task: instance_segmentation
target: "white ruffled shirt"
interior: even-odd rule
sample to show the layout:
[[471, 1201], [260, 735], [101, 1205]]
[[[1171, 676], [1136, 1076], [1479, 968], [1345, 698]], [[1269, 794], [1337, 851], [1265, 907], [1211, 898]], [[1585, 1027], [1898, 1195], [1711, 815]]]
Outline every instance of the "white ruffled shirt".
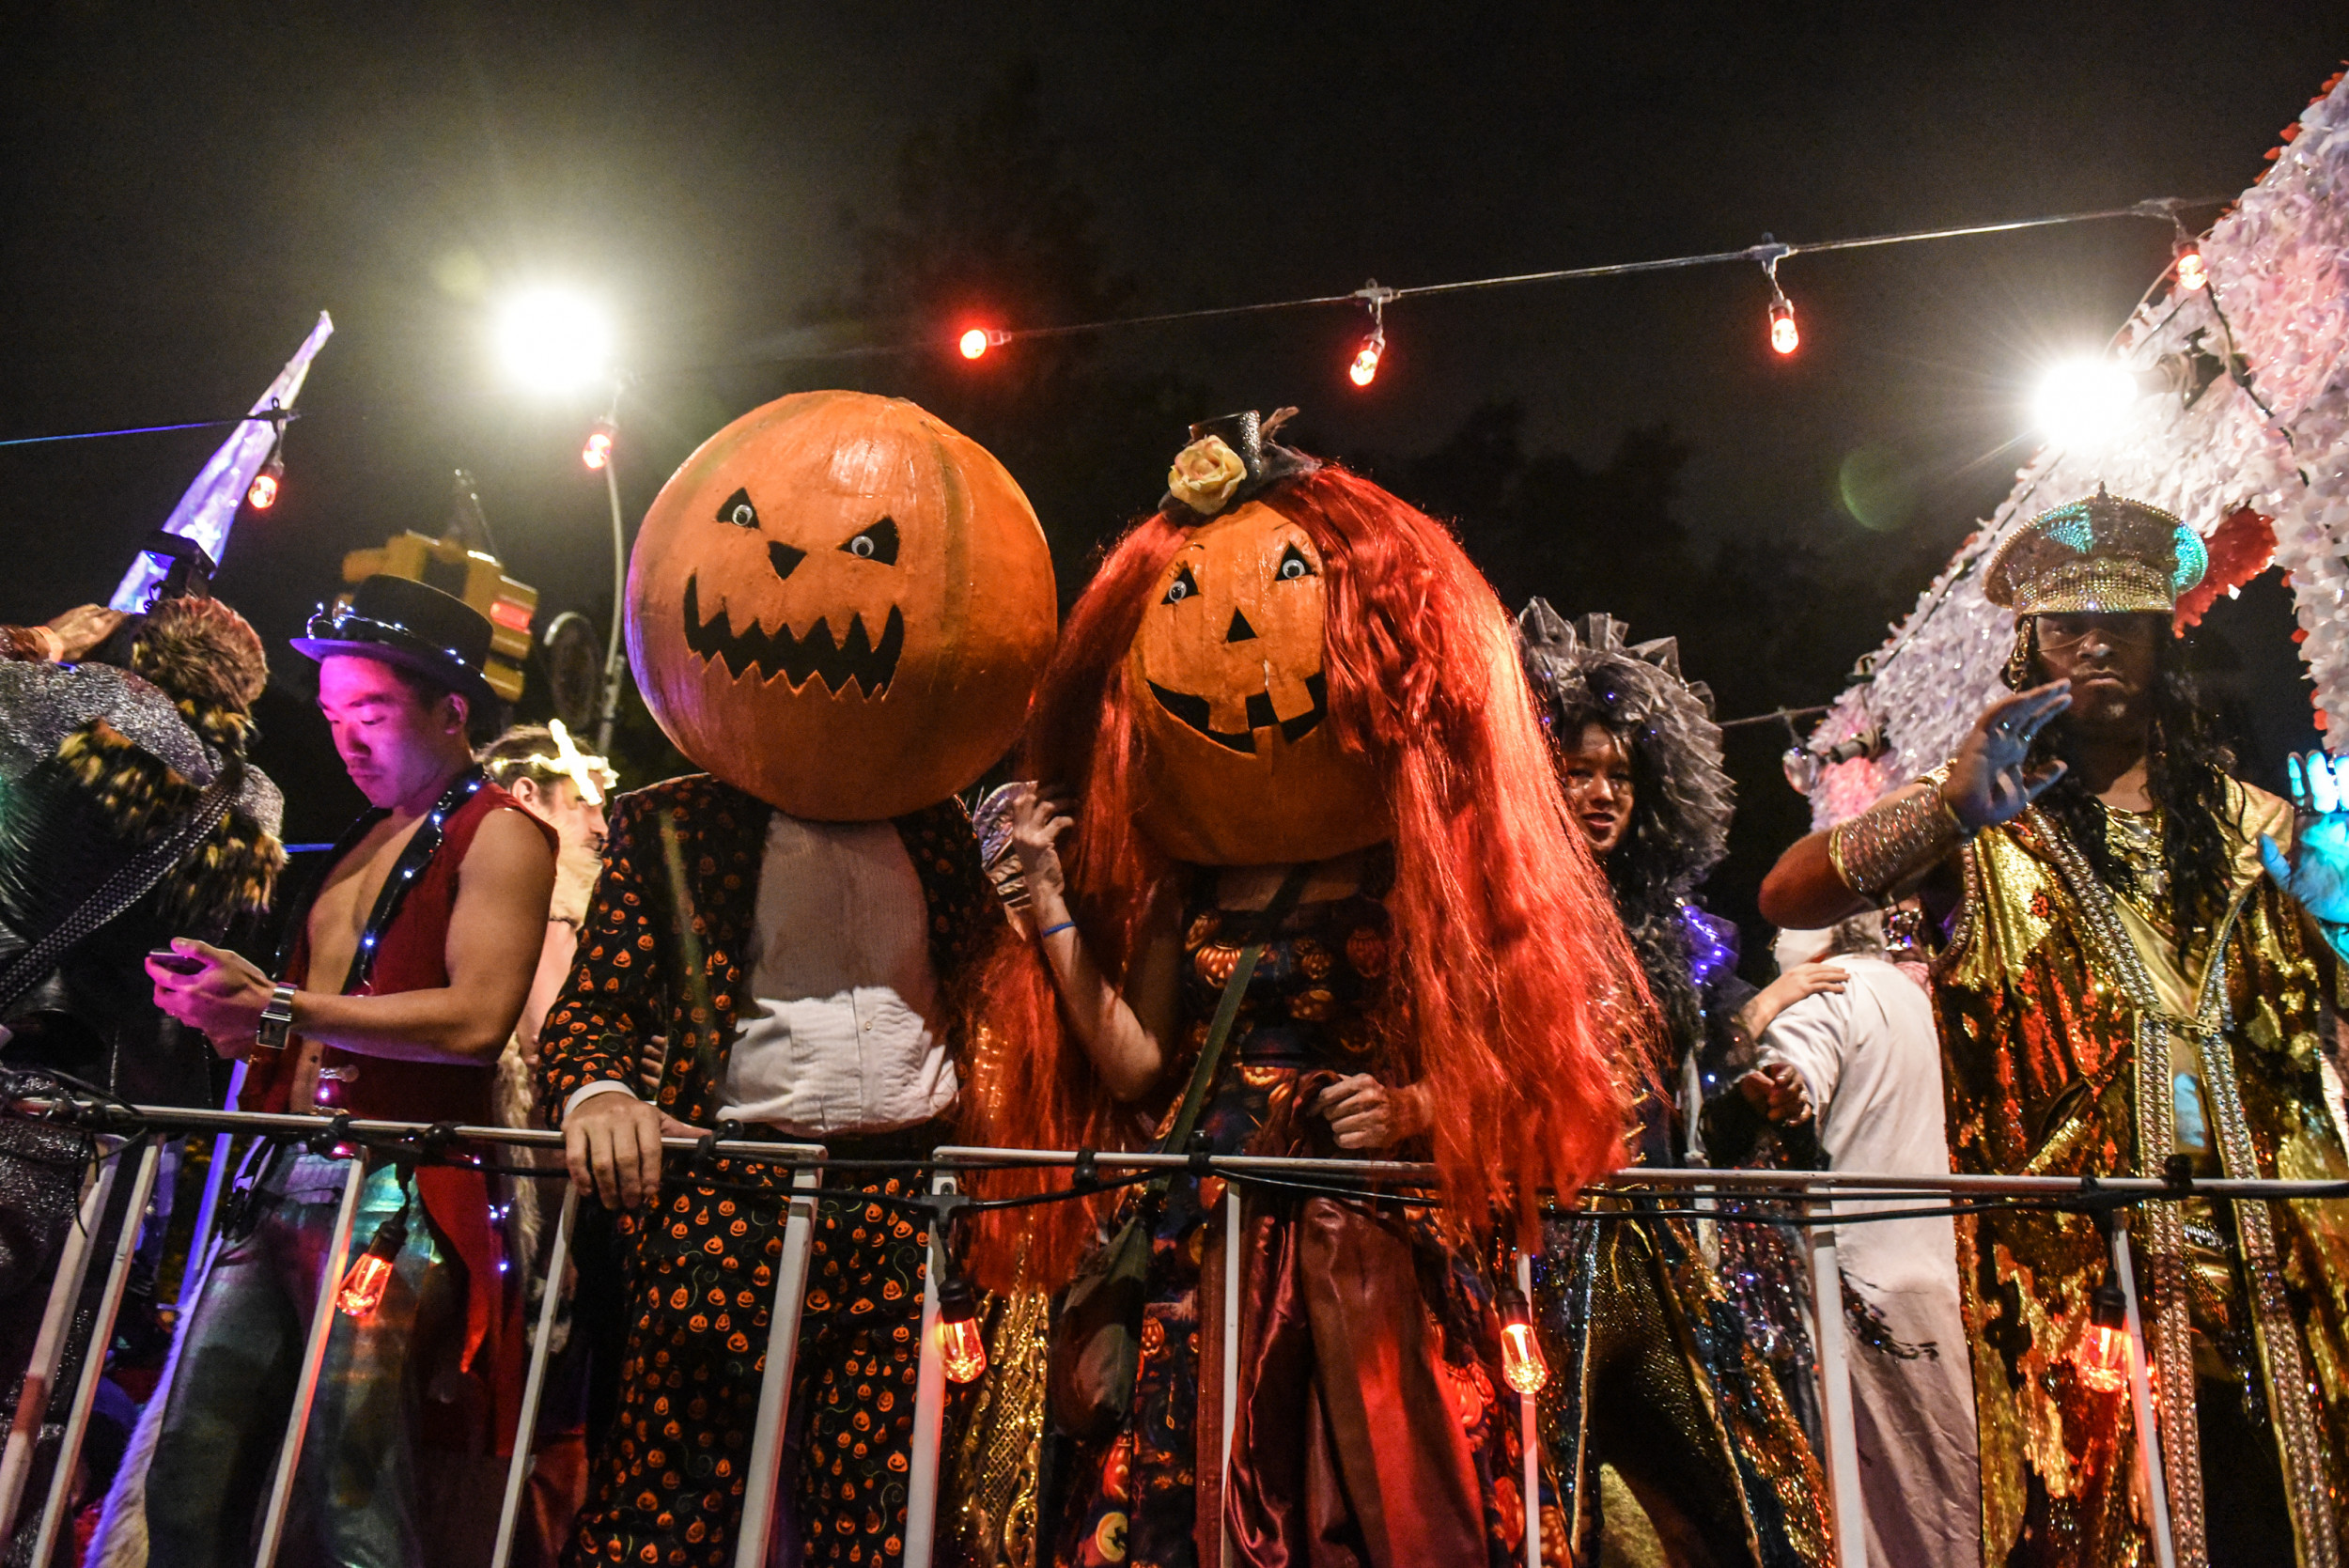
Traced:
[[[719, 1116], [805, 1137], [885, 1131], [927, 1121], [951, 1108], [959, 1085], [944, 1042], [932, 1027], [938, 986], [929, 955], [927, 906], [919, 877], [893, 824], [806, 822], [778, 811], [770, 818], [761, 863], [754, 925], [746, 956], [749, 981], [726, 1069]], [[577, 1089], [566, 1105], [566, 1115], [593, 1094], [629, 1089], [623, 1081], [602, 1080]]]

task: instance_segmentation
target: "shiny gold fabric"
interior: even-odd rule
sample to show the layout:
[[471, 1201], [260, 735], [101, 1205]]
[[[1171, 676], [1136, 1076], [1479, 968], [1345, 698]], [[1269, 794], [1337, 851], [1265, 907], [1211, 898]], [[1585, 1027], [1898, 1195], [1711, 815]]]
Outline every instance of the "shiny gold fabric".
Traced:
[[954, 1560], [974, 1568], [1033, 1568], [1037, 1561], [1037, 1497], [1046, 1402], [1046, 1352], [1050, 1312], [1049, 1295], [1039, 1290], [1019, 1290], [992, 1297], [985, 1319], [988, 1369], [953, 1450], [948, 1496], [955, 1500], [943, 1534]]
[[1686, 1568], [1809, 1568], [1832, 1560], [1824, 1474], [1767, 1362], [1750, 1343], [1688, 1220], [1576, 1218], [1549, 1221], [1535, 1278], [1537, 1322], [1551, 1372], [1538, 1405], [1545, 1458], [1570, 1518], [1577, 1562], [1599, 1562], [1620, 1522], [1603, 1501], [1602, 1461], [1637, 1499], [1670, 1560]]
[[[2272, 797], [2239, 785], [2231, 797], [2239, 845], [2232, 909], [2211, 951], [2166, 952], [2167, 909], [2120, 907], [2052, 821], [2035, 812], [1981, 834], [1962, 855], [1967, 901], [1935, 987], [1944, 1050], [1952, 1165], [1962, 1172], [2158, 1175], [2179, 1142], [2172, 1070], [2193, 1063], [2227, 1174], [2296, 1178], [2349, 1176], [2320, 1078], [2320, 1034], [2330, 955], [2307, 935], [2298, 908], [2257, 870], [2256, 833], [2289, 836], [2289, 810]], [[2238, 1203], [2223, 1218], [2206, 1204], [2145, 1204], [2131, 1221], [2162, 1421], [2172, 1526], [2182, 1564], [2204, 1560], [2195, 1400], [2163, 1398], [2233, 1353], [2236, 1374], [2262, 1387], [2273, 1415], [2304, 1568], [2335, 1562], [2349, 1526], [2342, 1458], [2349, 1449], [2349, 1229], [2336, 1206]], [[2108, 1259], [2094, 1224], [2078, 1216], [2002, 1211], [1958, 1219], [1960, 1263], [1973, 1358], [1983, 1459], [1984, 1561], [2088, 1568], [2152, 1561], [2149, 1531], [2131, 1495], [2136, 1438], [2126, 1396], [2087, 1389], [2072, 1365]], [[2232, 1313], [2256, 1335], [2212, 1333]]]

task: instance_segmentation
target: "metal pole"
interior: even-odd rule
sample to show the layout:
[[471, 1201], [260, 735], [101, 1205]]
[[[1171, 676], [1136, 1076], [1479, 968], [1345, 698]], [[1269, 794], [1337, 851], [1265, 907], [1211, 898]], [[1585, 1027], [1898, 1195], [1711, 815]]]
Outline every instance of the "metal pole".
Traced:
[[[1537, 1394], [1521, 1392], [1518, 1396], [1523, 1474], [1522, 1479], [1525, 1523], [1525, 1568], [1542, 1568], [1539, 1514], [1539, 1467]], [[1530, 1307], [1534, 1296], [1531, 1255], [1519, 1251], [1516, 1263], [1517, 1286]]]
[[[212, 1157], [208, 1172], [188, 1251], [189, 1265], [183, 1274], [177, 1312], [178, 1320], [185, 1321], [194, 1309], [202, 1279], [194, 1261], [204, 1256], [217, 1213], [219, 1199], [228, 1175], [228, 1162], [233, 1150], [234, 1132], [223, 1130], [213, 1141]], [[224, 1109], [232, 1112], [238, 1109], [249, 1063], [241, 1058], [234, 1065]]]
[[2140, 1478], [2148, 1495], [2151, 1530], [2157, 1568], [2177, 1568], [2157, 1428], [2149, 1381], [2145, 1337], [2127, 1239], [2128, 1211], [2115, 1211], [2111, 1235], [2112, 1266], [2126, 1301], [2126, 1321], [2130, 1343], [2130, 1390]]
[[[934, 1223], [931, 1229], [920, 1328], [917, 1376], [903, 1568], [930, 1568], [934, 1551], [945, 1390], [942, 1351], [938, 1343], [939, 1281], [949, 1264], [945, 1225]], [[933, 1193], [949, 1194], [958, 1190], [953, 1172], [940, 1169], [933, 1176]]]
[[0, 1461], [0, 1541], [10, 1540], [34, 1460], [37, 1442], [64, 1352], [87, 1267], [91, 1236], [102, 1220], [114, 1178], [115, 1161], [101, 1154], [94, 1172], [85, 1173], [87, 1184], [76, 1224], [67, 1234], [30, 1361], [19, 1392], [13, 1421]]
[[256, 1568], [272, 1568], [281, 1544], [294, 1480], [336, 1311], [336, 1298], [348, 1260], [350, 1237], [360, 1196], [367, 1177], [365, 1157], [353, 1156], [348, 1162], [349, 1168], [335, 1224], [318, 1283], [318, 1294], [301, 1370], [256, 1558]]
[[[739, 1531], [735, 1568], [766, 1568], [775, 1515], [799, 1330], [812, 1253], [819, 1170], [804, 1164], [794, 1171], [770, 1325], [760, 1398], [745, 1480], [744, 1502]], [[822, 1159], [825, 1151], [814, 1146], [768, 1145], [760, 1157], [778, 1164], [792, 1159]]]
[[1227, 1522], [1229, 1476], [1236, 1427], [1238, 1387], [1243, 1209], [1242, 1192], [1237, 1184], [1225, 1183], [1225, 1223], [1221, 1371], [1221, 1478], [1217, 1494], [1224, 1506], [1218, 1513], [1219, 1563], [1229, 1564], [1234, 1544]]
[[528, 1366], [503, 1503], [490, 1568], [506, 1568], [511, 1552], [523, 1491], [534, 1464], [533, 1446], [537, 1417], [562, 1293], [562, 1283], [578, 1200], [578, 1189], [567, 1180], [549, 1258], [537, 1335]]
[[32, 1561], [37, 1564], [50, 1563], [58, 1530], [64, 1517], [86, 1434], [143, 1226], [143, 1219], [156, 1185], [162, 1152], [159, 1141], [146, 1144], [117, 1238], [107, 1281], [98, 1308], [42, 1514]]
[[608, 421], [614, 434], [614, 451], [607, 453], [604, 466], [613, 533], [614, 595], [611, 613], [603, 689], [595, 746], [599, 753], [608, 756], [625, 668], [622, 644], [627, 558], [622, 508], [616, 482], [617, 413], [624, 382], [615, 380]]
[[[1820, 1387], [1835, 1562], [1842, 1568], [1866, 1568], [1865, 1530], [1842, 1302], [1842, 1286], [1834, 1227], [1821, 1223], [1808, 1229], [1814, 1312], [1816, 1370]], [[1813, 1203], [1813, 1214], [1825, 1205]]]

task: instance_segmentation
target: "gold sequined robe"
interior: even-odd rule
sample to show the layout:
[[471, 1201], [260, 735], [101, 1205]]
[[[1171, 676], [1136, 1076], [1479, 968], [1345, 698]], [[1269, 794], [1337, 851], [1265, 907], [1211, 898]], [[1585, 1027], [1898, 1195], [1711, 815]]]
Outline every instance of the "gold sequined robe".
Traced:
[[[1966, 896], [1934, 987], [1944, 1051], [1952, 1166], [1961, 1172], [2160, 1175], [2176, 1141], [2171, 1071], [2199, 1065], [2216, 1155], [2229, 1176], [2340, 1179], [2349, 1172], [2320, 1075], [2325, 1000], [2336, 966], [2292, 900], [2260, 872], [2258, 833], [2289, 843], [2291, 808], [2263, 791], [2231, 785], [2238, 857], [2228, 918], [2180, 962], [2160, 951], [2151, 912], [2114, 897], [2054, 822], [2036, 810], [1980, 834], [1960, 852]], [[1973, 1358], [1981, 1440], [1984, 1562], [2096, 1568], [2154, 1560], [2144, 1502], [2132, 1497], [2137, 1462], [2130, 1397], [2085, 1388], [2073, 1364], [2109, 1255], [2092, 1219], [2068, 1214], [2001, 1211], [1959, 1219], [1959, 1258]], [[2349, 1454], [2349, 1226], [2338, 1206], [2264, 1202], [2233, 1204], [2231, 1250], [2216, 1252], [2217, 1283], [2257, 1331], [2242, 1372], [2264, 1386], [2303, 1568], [2338, 1562], [2349, 1525], [2342, 1457]], [[2143, 1204], [2131, 1222], [2179, 1563], [2206, 1560], [2194, 1399], [2162, 1400], [2160, 1387], [2194, 1389], [2196, 1260], [2186, 1225], [2216, 1217], [2206, 1201]], [[2213, 1253], [2202, 1248], [2201, 1285], [2209, 1290]]]

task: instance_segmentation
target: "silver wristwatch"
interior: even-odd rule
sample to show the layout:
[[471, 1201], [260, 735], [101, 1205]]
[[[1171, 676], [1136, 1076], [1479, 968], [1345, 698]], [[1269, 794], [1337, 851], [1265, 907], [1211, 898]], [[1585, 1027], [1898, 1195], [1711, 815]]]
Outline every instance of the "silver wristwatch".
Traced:
[[262, 1050], [280, 1051], [287, 1043], [293, 1018], [293, 1001], [297, 988], [290, 984], [280, 983], [274, 986], [270, 1001], [261, 1013], [256, 1034], [256, 1046]]

